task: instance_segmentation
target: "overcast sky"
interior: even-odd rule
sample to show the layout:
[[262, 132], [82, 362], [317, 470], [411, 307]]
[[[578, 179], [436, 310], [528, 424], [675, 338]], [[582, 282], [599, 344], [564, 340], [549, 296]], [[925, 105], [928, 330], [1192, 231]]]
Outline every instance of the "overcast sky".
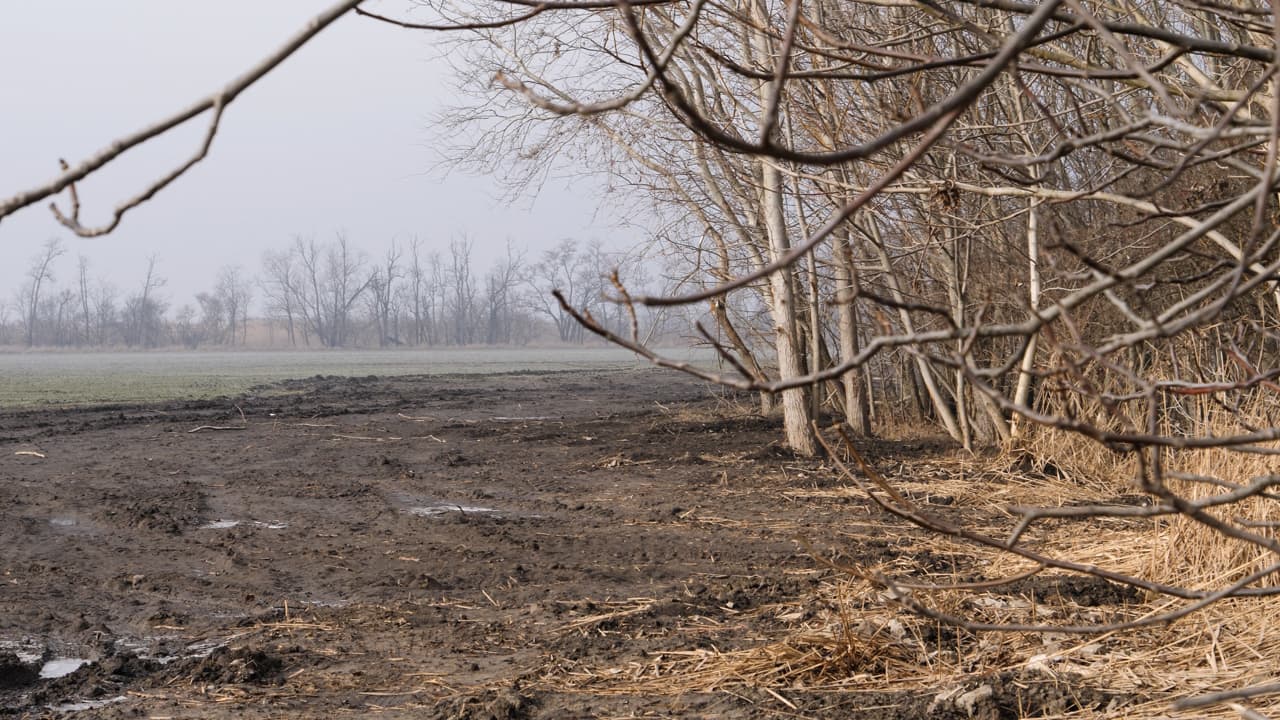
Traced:
[[[72, 282], [77, 254], [88, 256], [94, 274], [106, 275], [126, 294], [141, 282], [147, 256], [156, 253], [170, 300], [179, 305], [210, 284], [220, 266], [237, 263], [255, 270], [263, 249], [284, 247], [295, 233], [327, 240], [340, 230], [369, 252], [379, 252], [390, 239], [416, 235], [441, 248], [463, 231], [476, 239], [482, 266], [499, 251], [507, 237], [540, 249], [563, 237], [625, 239], [596, 208], [591, 184], [551, 184], [537, 200], [506, 207], [496, 179], [436, 171], [430, 144], [441, 136], [430, 119], [448, 100], [448, 67], [435, 59], [432, 34], [408, 32], [353, 16], [341, 19], [230, 106], [210, 157], [151, 201], [128, 215], [113, 235], [81, 240], [59, 226], [42, 203], [0, 221], [0, 302], [11, 302], [30, 260], [47, 238], [62, 237], [69, 249], [56, 280]], [[178, 2], [168, 0], [43, 0], [29, 3], [4, 3], [0, 16], [0, 136], [0, 196], [7, 196], [54, 176], [60, 156], [73, 163], [102, 148], [113, 139], [189, 104], [249, 67], [329, 3], [325, 0]], [[81, 187], [82, 221], [91, 226], [109, 219], [112, 207], [193, 151], [204, 121], [144, 149]], [[404, 3], [388, 0], [375, 6], [390, 12]]]

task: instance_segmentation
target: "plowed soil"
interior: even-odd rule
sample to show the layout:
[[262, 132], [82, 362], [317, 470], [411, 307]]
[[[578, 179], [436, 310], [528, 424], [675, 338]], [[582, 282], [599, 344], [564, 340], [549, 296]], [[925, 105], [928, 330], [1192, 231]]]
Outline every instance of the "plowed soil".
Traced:
[[[930, 692], [776, 695], [761, 689], [591, 691], [591, 679], [643, 667], [662, 652], [753, 647], [785, 633], [791, 617], [771, 622], [751, 610], [805, 596], [828, 574], [803, 546], [835, 547], [855, 524], [879, 522], [870, 506], [847, 497], [823, 502], [792, 502], [788, 492], [835, 482], [817, 461], [799, 461], [780, 448], [777, 423], [747, 413], [747, 404], [675, 374], [652, 370], [475, 376], [312, 378], [218, 401], [0, 413], [0, 713], [19, 717], [186, 718], [303, 717], [525, 718], [600, 717], [920, 717], [930, 708]], [[880, 456], [939, 453], [931, 444], [880, 445]], [[894, 553], [894, 536], [848, 553]], [[59, 660], [85, 660], [79, 670], [53, 678]]]

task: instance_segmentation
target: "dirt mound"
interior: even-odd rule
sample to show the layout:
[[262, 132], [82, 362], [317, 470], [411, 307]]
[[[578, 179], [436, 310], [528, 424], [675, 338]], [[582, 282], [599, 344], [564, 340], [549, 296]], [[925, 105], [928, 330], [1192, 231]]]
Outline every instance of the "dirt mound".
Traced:
[[205, 493], [196, 483], [184, 482], [172, 488], [150, 489], [142, 497], [125, 495], [112, 507], [102, 509], [98, 514], [104, 521], [130, 528], [134, 528], [176, 535], [199, 526], [208, 511]]
[[24, 663], [17, 655], [11, 652], [0, 653], [0, 691], [20, 688], [34, 684], [39, 678], [39, 668], [37, 664]]
[[1075, 575], [1051, 575], [1030, 578], [1009, 584], [1000, 589], [1001, 594], [1017, 595], [1042, 601], [1048, 599], [1057, 602], [1069, 602], [1084, 607], [1093, 607], [1119, 605], [1139, 602], [1140, 594], [1136, 588], [1111, 582], [1099, 577]]
[[450, 699], [437, 704], [433, 711], [434, 716], [447, 720], [522, 720], [533, 717], [536, 701], [529, 696], [521, 693], [516, 687], [509, 688], [488, 690], [476, 695]]
[[940, 693], [934, 698], [925, 715], [930, 720], [1020, 720], [1024, 718], [1053, 717], [1084, 710], [1114, 709], [1128, 701], [1127, 696], [1115, 695], [1092, 687], [1080, 678], [1067, 673], [1054, 678], [1035, 672], [1023, 671], [1003, 673], [971, 682]]
[[206, 657], [183, 661], [166, 670], [165, 676], [171, 680], [216, 685], [279, 685], [284, 683], [284, 662], [279, 656], [260, 649], [250, 647], [232, 648], [223, 647], [215, 650]]

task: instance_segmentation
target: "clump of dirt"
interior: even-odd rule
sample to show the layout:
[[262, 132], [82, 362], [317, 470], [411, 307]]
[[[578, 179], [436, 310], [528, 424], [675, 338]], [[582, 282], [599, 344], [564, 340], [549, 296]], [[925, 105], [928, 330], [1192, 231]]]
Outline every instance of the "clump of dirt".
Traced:
[[0, 656], [0, 690], [5, 690], [24, 687], [35, 683], [39, 677], [39, 669], [37, 665], [23, 662], [14, 652], [2, 652]]
[[215, 650], [206, 657], [180, 663], [166, 674], [170, 677], [196, 683], [219, 685], [280, 685], [284, 683], [284, 662], [280, 657], [260, 649], [249, 647], [233, 648], [223, 647]]
[[1024, 718], [1051, 717], [1086, 710], [1113, 709], [1124, 702], [1126, 698], [1091, 687], [1080, 678], [1069, 673], [1054, 677], [1028, 671], [1002, 673], [974, 681], [938, 694], [933, 700], [925, 716], [931, 720], [1020, 720]]
[[164, 666], [157, 660], [142, 658], [131, 652], [121, 652], [105, 658], [89, 666], [102, 676], [114, 678], [127, 679], [144, 677], [158, 670]]
[[183, 482], [172, 488], [146, 488], [137, 495], [120, 497], [99, 511], [99, 516], [105, 521], [125, 527], [176, 535], [199, 525], [207, 512], [206, 495], [195, 483]]
[[518, 685], [506, 688], [490, 689], [474, 695], [449, 699], [438, 703], [434, 711], [434, 716], [447, 720], [521, 720], [532, 717], [532, 713], [536, 706], [535, 700], [519, 691]]

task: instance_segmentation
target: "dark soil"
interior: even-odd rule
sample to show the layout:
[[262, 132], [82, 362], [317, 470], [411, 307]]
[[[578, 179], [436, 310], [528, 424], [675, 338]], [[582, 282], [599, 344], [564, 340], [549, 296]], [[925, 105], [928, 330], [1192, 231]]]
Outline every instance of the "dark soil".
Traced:
[[1048, 576], [1031, 578], [1003, 586], [998, 592], [1005, 594], [1019, 595], [1028, 599], [1042, 602], [1046, 600], [1057, 604], [1072, 603], [1084, 607], [1094, 607], [1137, 603], [1141, 595], [1136, 588], [1111, 582], [1105, 579], [1091, 576]]
[[[775, 638], [787, 628], [750, 611], [808, 596], [829, 573], [796, 540], [802, 526], [806, 542], [852, 556], [896, 557], [899, 537], [857, 548], [843, 540], [859, 521], [887, 522], [862, 500], [788, 501], [787, 491], [833, 486], [834, 476], [817, 462], [796, 460], [778, 444], [779, 428], [704, 386], [669, 372], [582, 372], [479, 377], [311, 378], [231, 400], [0, 413], [0, 715], [215, 718], [268, 717], [562, 718], [587, 717], [1017, 717], [1105, 706], [1111, 698], [1074, 682], [1001, 676], [971, 678], [969, 709], [934, 701], [944, 688], [898, 693], [789, 692], [789, 707], [762, 690], [622, 693], [566, 690], [565, 676], [647, 662], [658, 651], [749, 648]], [[1011, 593], [1060, 596], [1084, 606], [1129, 599], [1097, 585], [1044, 584], [1007, 589]], [[62, 678], [40, 678], [44, 661], [79, 657], [91, 662]], [[942, 452], [934, 442], [878, 446], [873, 455]]]

